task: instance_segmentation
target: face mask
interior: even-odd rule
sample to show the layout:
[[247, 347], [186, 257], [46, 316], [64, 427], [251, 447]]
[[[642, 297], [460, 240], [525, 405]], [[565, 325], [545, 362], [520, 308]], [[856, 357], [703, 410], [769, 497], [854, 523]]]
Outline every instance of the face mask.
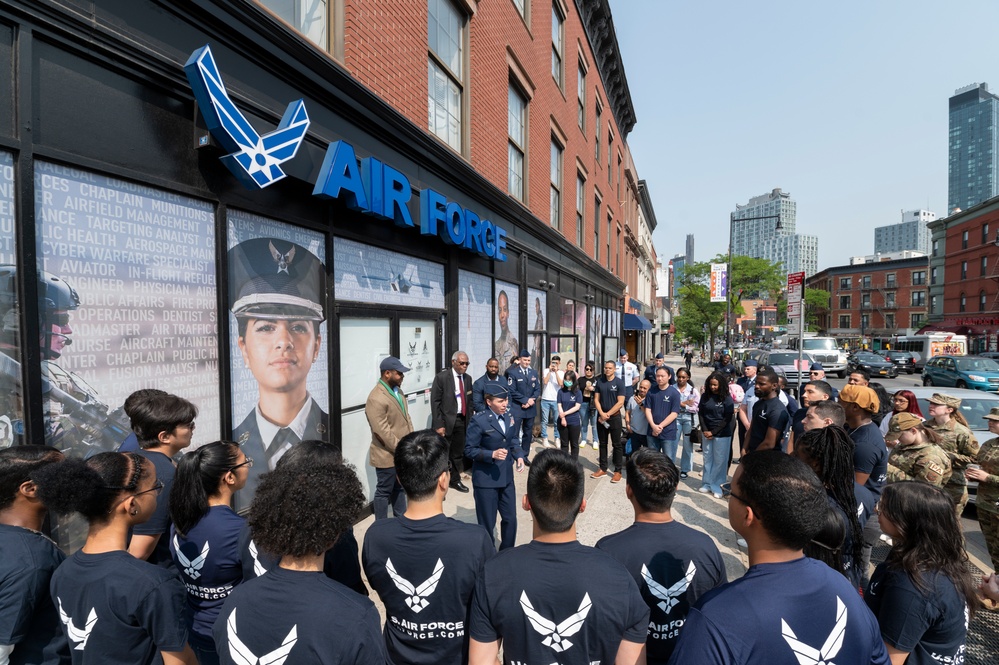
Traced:
[[564, 384], [565, 387], [568, 388], [572, 387], [573, 383], [572, 381], [565, 381]]

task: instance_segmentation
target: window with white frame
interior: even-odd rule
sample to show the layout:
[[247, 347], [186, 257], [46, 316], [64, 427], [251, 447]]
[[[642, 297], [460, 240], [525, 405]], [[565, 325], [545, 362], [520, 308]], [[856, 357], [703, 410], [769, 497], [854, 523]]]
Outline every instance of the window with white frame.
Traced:
[[256, 0], [262, 5], [268, 9], [303, 35], [312, 42], [326, 51], [330, 50], [328, 31], [330, 18], [329, 5], [329, 0]]
[[578, 66], [577, 91], [577, 119], [579, 128], [585, 131], [585, 105], [586, 71], [581, 61]]
[[557, 3], [553, 3], [552, 8], [552, 28], [551, 32], [552, 52], [552, 75], [559, 88], [564, 88], [564, 26], [565, 18], [560, 7]]
[[550, 183], [550, 222], [553, 228], [562, 230], [562, 179], [563, 149], [553, 136], [551, 140]]
[[526, 202], [524, 178], [527, 132], [526, 128], [527, 120], [527, 100], [516, 85], [511, 82], [509, 86], [508, 99], [508, 189], [510, 194], [522, 202]]
[[459, 12], [450, 0], [428, 0], [428, 114], [430, 131], [458, 152], [462, 151], [462, 130], [463, 108], [465, 16]]
[[577, 172], [577, 195], [576, 199], [577, 213], [577, 226], [576, 243], [580, 248], [584, 248], [585, 236], [585, 179], [582, 174]]

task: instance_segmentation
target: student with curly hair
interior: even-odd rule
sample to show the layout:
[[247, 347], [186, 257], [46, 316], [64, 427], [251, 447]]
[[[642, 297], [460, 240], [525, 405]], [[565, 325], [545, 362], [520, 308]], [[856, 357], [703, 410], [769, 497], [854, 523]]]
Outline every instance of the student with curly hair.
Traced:
[[[324, 554], [323, 570], [327, 577], [342, 584], [364, 596], [369, 596], [369, 590], [362, 579], [358, 553], [359, 548], [351, 526], [337, 540], [336, 544]], [[334, 444], [320, 440], [306, 440], [288, 450], [277, 463], [277, 467], [312, 468], [318, 469], [343, 465], [342, 453]], [[239, 538], [244, 582], [253, 579], [276, 567], [281, 559], [259, 548], [253, 539], [249, 525], [244, 523]]]
[[263, 550], [280, 557], [278, 565], [264, 575], [237, 586], [226, 601], [212, 631], [222, 665], [266, 662], [308, 663], [318, 665], [384, 663], [388, 661], [378, 613], [372, 602], [323, 574], [323, 556], [352, 524], [363, 505], [362, 487], [353, 469], [343, 465], [307, 468], [280, 464], [273, 472], [262, 476], [248, 514], [254, 542]]
[[234, 493], [246, 486], [249, 469], [255, 462], [243, 453], [237, 443], [217, 440], [183, 456], [179, 462], [169, 501], [170, 515], [173, 525], [170, 541], [170, 549], [177, 570], [187, 590], [190, 643], [201, 665], [214, 665], [219, 663], [211, 631], [227, 596], [243, 579], [239, 543], [239, 535], [245, 521], [230, 508]]
[[978, 601], [973, 581], [966, 568], [968, 560], [961, 529], [952, 500], [945, 490], [920, 481], [903, 481], [886, 485], [877, 506], [881, 530], [892, 538], [893, 546], [885, 562], [877, 566], [865, 594], [865, 601], [878, 619], [882, 636], [893, 665], [915, 665], [957, 662], [963, 657], [968, 624]]
[[62, 514], [78, 511], [86, 520], [90, 528], [84, 546], [64, 562], [52, 576], [50, 591], [69, 641], [73, 663], [100, 663], [104, 665], [144, 665], [156, 662], [158, 653], [165, 665], [196, 665], [195, 655], [188, 645], [187, 611], [185, 590], [175, 572], [134, 557], [125, 550], [129, 532], [137, 525], [149, 519], [156, 509], [156, 498], [163, 488], [152, 463], [135, 453], [104, 452], [86, 460], [70, 459], [38, 469], [31, 474], [41, 500], [51, 511]]
[[49, 665], [69, 661], [69, 652], [58, 615], [49, 593], [49, 584], [52, 574], [66, 558], [54, 542], [41, 532], [48, 509], [37, 497], [37, 486], [29, 476], [38, 469], [63, 460], [63, 454], [51, 446], [23, 445], [0, 450], [0, 663]]
[[859, 588], [863, 578], [861, 566], [863, 550], [863, 526], [873, 511], [875, 500], [872, 494], [855, 480], [853, 460], [854, 456], [854, 444], [848, 433], [840, 426], [831, 425], [806, 431], [798, 441], [793, 454], [811, 467], [822, 482], [830, 505], [841, 517], [845, 530], [845, 537], [842, 543], [842, 558], [839, 570]]

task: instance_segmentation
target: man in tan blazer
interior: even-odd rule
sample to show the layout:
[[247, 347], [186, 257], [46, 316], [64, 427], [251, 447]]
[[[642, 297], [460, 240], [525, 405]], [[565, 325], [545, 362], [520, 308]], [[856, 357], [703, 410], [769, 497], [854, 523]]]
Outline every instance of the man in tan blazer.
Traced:
[[370, 449], [370, 462], [376, 472], [377, 481], [373, 503], [375, 520], [388, 518], [388, 507], [391, 502], [394, 516], [400, 517], [406, 510], [406, 497], [403, 489], [397, 479], [394, 464], [394, 455], [397, 444], [405, 435], [413, 431], [412, 421], [409, 415], [405, 396], [401, 388], [405, 372], [410, 370], [398, 358], [389, 356], [380, 363], [380, 378], [366, 400], [365, 412], [372, 434]]

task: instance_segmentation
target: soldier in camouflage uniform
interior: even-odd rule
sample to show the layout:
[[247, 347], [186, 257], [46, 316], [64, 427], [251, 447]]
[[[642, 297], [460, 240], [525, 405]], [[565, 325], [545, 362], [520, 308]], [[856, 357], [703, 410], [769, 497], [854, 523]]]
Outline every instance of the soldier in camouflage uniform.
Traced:
[[919, 480], [944, 489], [952, 474], [949, 456], [934, 442], [938, 439], [935, 434], [924, 427], [922, 419], [912, 413], [902, 412], [892, 417], [885, 439], [890, 451], [888, 462], [887, 479], [888, 483], [906, 480]]
[[979, 450], [979, 444], [960, 413], [961, 399], [941, 393], [935, 393], [929, 400], [929, 419], [923, 425], [935, 432], [940, 440], [938, 445], [949, 455], [953, 472], [949, 481], [944, 488], [955, 502], [959, 519], [968, 500], [967, 483], [964, 472], [968, 465], [974, 463]]
[[[965, 478], [979, 482], [976, 506], [979, 523], [995, 570], [999, 570], [999, 438], [992, 438], [983, 444], [977, 456], [978, 469], [971, 468], [965, 471]], [[990, 413], [983, 417], [987, 420], [990, 433], [999, 435], [999, 407], [991, 409]]]

